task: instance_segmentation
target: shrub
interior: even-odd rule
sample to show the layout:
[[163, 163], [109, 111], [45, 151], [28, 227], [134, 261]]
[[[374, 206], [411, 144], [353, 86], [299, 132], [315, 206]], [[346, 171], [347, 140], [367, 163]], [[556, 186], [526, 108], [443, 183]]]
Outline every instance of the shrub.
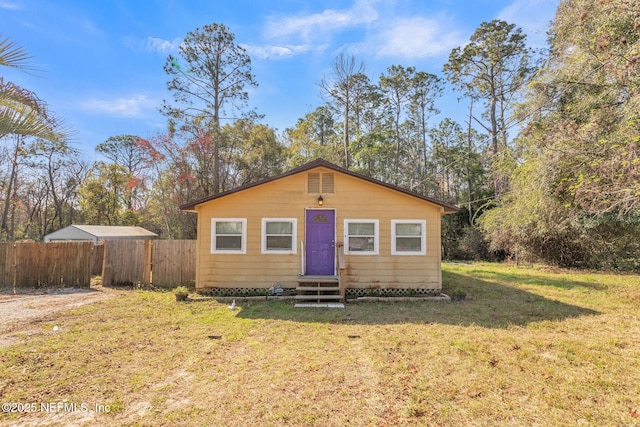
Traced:
[[173, 290], [177, 301], [182, 301], [186, 300], [189, 294], [189, 289], [184, 286], [179, 286]]

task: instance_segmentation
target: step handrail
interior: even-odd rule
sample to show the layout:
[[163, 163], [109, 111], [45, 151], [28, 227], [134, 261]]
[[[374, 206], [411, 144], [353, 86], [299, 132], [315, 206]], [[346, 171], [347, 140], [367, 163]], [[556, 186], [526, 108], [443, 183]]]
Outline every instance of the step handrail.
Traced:
[[344, 243], [338, 243], [338, 275], [339, 283], [341, 301], [344, 302], [345, 298], [345, 288], [346, 264], [344, 250]]

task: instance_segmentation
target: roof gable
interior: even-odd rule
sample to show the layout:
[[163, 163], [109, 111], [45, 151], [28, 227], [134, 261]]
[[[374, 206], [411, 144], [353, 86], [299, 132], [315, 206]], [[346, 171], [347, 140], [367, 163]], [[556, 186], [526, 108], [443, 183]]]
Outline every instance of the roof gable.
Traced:
[[447, 204], [412, 191], [407, 190], [384, 182], [349, 170], [336, 165], [321, 158], [312, 161], [297, 167], [279, 175], [249, 184], [211, 196], [182, 205], [180, 209], [187, 211], [195, 211], [196, 206], [214, 200], [271, 182], [287, 177], [308, 171], [319, 167], [323, 167], [358, 179], [366, 181], [433, 204], [442, 207], [444, 213], [453, 213], [458, 212], [458, 208], [452, 205]]

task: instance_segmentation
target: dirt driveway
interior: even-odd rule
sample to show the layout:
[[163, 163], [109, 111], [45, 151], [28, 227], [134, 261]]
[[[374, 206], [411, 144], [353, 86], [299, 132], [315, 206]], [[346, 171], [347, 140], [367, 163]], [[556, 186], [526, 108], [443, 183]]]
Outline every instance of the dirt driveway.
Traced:
[[21, 290], [15, 296], [12, 290], [0, 289], [0, 347], [9, 345], [19, 342], [20, 336], [29, 335], [40, 332], [40, 323], [53, 320], [55, 313], [93, 303], [119, 295], [122, 291], [99, 286], [88, 288], [81, 288]]

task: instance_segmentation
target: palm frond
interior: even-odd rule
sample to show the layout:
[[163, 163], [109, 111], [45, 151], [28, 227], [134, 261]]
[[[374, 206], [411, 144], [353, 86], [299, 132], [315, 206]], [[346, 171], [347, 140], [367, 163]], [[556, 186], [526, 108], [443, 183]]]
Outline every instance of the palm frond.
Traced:
[[28, 64], [28, 60], [32, 58], [23, 47], [18, 45], [18, 44], [7, 37], [3, 39], [0, 33], [0, 66], [4, 66], [24, 70], [36, 70], [36, 68]]
[[64, 135], [56, 130], [56, 125], [45, 119], [35, 110], [26, 108], [22, 109], [17, 109], [7, 108], [0, 106], [0, 137], [12, 134], [32, 136], [50, 140], [56, 140]]
[[60, 122], [51, 116], [45, 103], [41, 100], [32, 92], [18, 86], [10, 82], [5, 82], [0, 76], [0, 137], [11, 134], [18, 134], [32, 136], [50, 140], [68, 136], [68, 131], [60, 126]]
[[[35, 93], [9, 82], [5, 82], [0, 76], [0, 138], [13, 134], [32, 136], [50, 140], [54, 140], [68, 137], [68, 130], [63, 128], [58, 120], [51, 115], [45, 103], [37, 97]], [[12, 67], [25, 71], [37, 69], [28, 65], [28, 61], [31, 57], [24, 48], [8, 38], [3, 38], [0, 33], [0, 66]]]
[[46, 112], [46, 105], [33, 92], [16, 85], [11, 82], [4, 82], [4, 78], [0, 77], [0, 106], [11, 108], [11, 106], [21, 105], [25, 105], [32, 109], [40, 111], [44, 113]]

